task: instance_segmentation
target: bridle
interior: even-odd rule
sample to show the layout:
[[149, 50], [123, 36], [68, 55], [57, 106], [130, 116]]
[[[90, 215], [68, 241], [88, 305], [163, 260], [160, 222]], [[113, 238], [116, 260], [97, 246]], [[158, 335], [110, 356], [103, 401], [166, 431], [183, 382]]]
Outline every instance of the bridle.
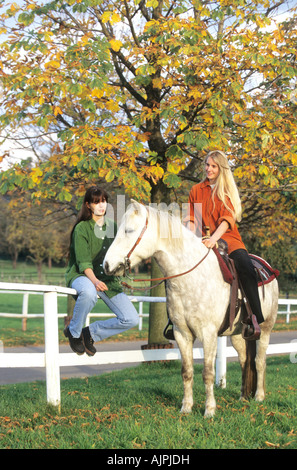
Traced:
[[146, 210], [146, 219], [145, 224], [141, 232], [136, 241], [127, 255], [125, 256], [124, 261], [124, 265], [125, 277], [129, 277], [127, 276], [127, 272], [131, 273], [131, 263], [130, 259], [131, 255], [137, 246], [140, 242], [147, 228], [148, 224], [148, 218], [149, 212], [148, 214], [148, 210], [145, 206]]
[[[157, 286], [166, 280], [179, 277], [185, 275], [189, 273], [195, 269], [203, 262], [210, 252], [210, 247], [207, 252], [193, 267], [186, 271], [181, 273], [165, 277], [156, 278], [152, 279], [132, 279], [133, 282], [142, 282], [147, 281], [145, 282], [161, 281], [157, 284], [152, 286], [153, 287], [138, 288], [138, 290], [146, 290], [151, 289]], [[145, 224], [141, 232], [136, 241], [124, 259], [124, 277], [131, 279], [127, 272], [131, 273], [131, 263], [130, 259], [131, 255], [140, 242], [146, 230], [147, 230], [149, 213], [149, 212], [146, 206], [146, 219]], [[134, 288], [124, 282], [122, 282], [122, 285], [130, 289]]]

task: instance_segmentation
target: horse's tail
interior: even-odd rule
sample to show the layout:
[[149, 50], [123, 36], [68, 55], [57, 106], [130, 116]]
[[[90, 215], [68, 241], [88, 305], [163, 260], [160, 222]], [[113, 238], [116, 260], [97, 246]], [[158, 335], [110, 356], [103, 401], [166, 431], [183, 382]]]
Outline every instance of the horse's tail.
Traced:
[[248, 399], [246, 398], [254, 397], [256, 392], [257, 386], [257, 374], [255, 358], [256, 358], [256, 340], [246, 340], [246, 361], [242, 371], [242, 397]]

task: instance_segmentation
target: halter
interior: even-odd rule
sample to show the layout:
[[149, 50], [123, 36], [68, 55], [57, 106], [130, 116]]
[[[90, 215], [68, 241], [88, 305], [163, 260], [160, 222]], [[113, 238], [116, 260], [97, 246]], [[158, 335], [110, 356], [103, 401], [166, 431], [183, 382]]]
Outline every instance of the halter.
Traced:
[[147, 228], [148, 222], [148, 210], [146, 207], [146, 219], [145, 224], [139, 236], [131, 249], [124, 259], [124, 269], [125, 273], [124, 276], [127, 277], [127, 272], [128, 270], [130, 274], [131, 272], [131, 264], [130, 257], [133, 252], [138, 244], [139, 244]]
[[[152, 289], [162, 283], [163, 281], [182, 276], [189, 273], [201, 264], [208, 255], [210, 251], [209, 247], [207, 253], [190, 269], [184, 272], [170, 276], [151, 279], [133, 279], [133, 282], [145, 282], [160, 281], [159, 283], [151, 287], [141, 288], [137, 288], [140, 290], [145, 290]], [[124, 259], [124, 277], [129, 277], [127, 272], [131, 273], [131, 263], [130, 258], [137, 245], [139, 244], [147, 228], [148, 224], [148, 220], [149, 212], [146, 206], [146, 219], [145, 224], [141, 232], [133, 246], [129, 252]], [[134, 288], [124, 282], [122, 282], [122, 286], [132, 289]]]

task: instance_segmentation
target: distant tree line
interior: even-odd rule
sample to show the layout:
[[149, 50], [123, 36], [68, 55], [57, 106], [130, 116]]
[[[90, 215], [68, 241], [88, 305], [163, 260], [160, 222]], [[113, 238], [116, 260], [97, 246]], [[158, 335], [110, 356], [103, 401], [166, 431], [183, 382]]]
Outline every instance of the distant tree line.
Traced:
[[0, 209], [1, 213], [0, 228], [1, 233], [0, 242], [0, 256], [5, 257], [9, 256], [15, 269], [17, 265], [19, 258], [29, 260], [35, 264], [40, 278], [43, 263], [47, 262], [50, 268], [53, 262], [66, 264], [68, 255], [69, 239], [71, 227], [75, 219], [75, 215], [74, 211], [64, 206], [60, 207], [56, 204], [45, 201], [39, 201], [38, 205], [31, 205], [28, 196], [21, 195], [17, 196], [15, 194], [12, 198], [0, 196]]

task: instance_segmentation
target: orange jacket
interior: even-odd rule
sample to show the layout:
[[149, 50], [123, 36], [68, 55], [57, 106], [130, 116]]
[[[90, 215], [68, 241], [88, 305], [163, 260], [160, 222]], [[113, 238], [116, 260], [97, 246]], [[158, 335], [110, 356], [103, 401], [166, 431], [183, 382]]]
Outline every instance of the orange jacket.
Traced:
[[[210, 234], [213, 234], [223, 220], [227, 221], [229, 225], [227, 232], [222, 237], [228, 244], [228, 252], [229, 254], [238, 249], [246, 249], [240, 235], [233, 216], [216, 195], [214, 198], [214, 205], [211, 193], [211, 187], [208, 179], [192, 187], [189, 195], [187, 216], [185, 217], [184, 222], [190, 221], [194, 222], [197, 235], [204, 236], [205, 234], [205, 226], [210, 226]], [[227, 198], [226, 201], [229, 207], [233, 207], [229, 198]]]

